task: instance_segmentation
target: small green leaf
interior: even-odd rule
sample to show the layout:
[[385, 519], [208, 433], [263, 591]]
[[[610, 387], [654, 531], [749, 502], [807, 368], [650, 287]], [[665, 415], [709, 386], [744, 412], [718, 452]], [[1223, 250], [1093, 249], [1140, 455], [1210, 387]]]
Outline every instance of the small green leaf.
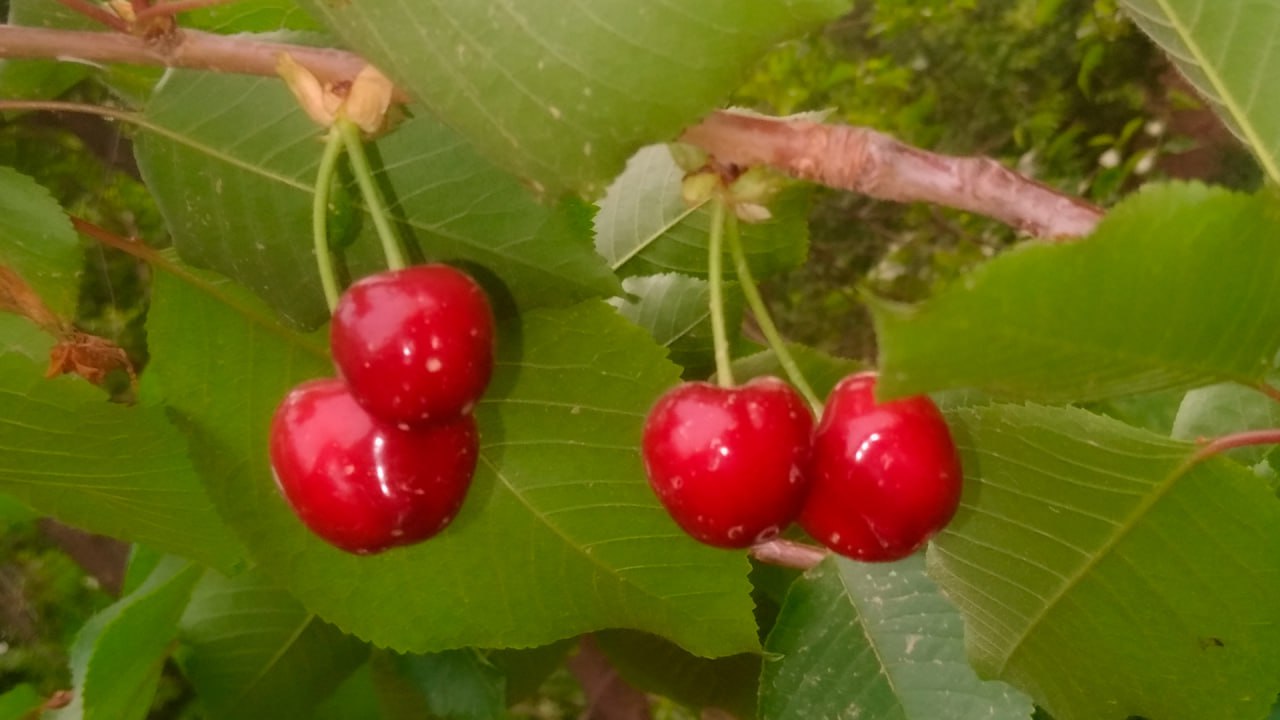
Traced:
[[[1173, 438], [1193, 442], [1243, 431], [1280, 427], [1280, 404], [1255, 388], [1246, 387], [1233, 383], [1224, 383], [1188, 391], [1178, 410], [1171, 434]], [[1258, 463], [1267, 455], [1269, 448], [1260, 445], [1229, 450], [1228, 455], [1247, 465]]]
[[75, 690], [72, 703], [62, 714], [87, 720], [140, 720], [148, 714], [164, 663], [175, 635], [177, 622], [201, 573], [200, 567], [170, 557], [161, 563], [142, 586], [91, 618], [80, 631], [70, 649], [71, 667]]
[[316, 618], [283, 588], [256, 571], [229, 578], [209, 571], [195, 588], [179, 628], [184, 648], [180, 662], [210, 717], [242, 720], [307, 717], [345, 677], [366, 661], [369, 647]]
[[[713, 344], [710, 317], [710, 289], [708, 281], [676, 274], [661, 275], [632, 277], [623, 281], [623, 289], [628, 295], [610, 300], [622, 315], [649, 332], [658, 344], [669, 349], [668, 359], [686, 369], [687, 376], [709, 375], [714, 369]], [[741, 324], [744, 300], [736, 285], [725, 282], [724, 301], [726, 326], [734, 337]]]
[[745, 557], [700, 546], [683, 534], [662, 509], [646, 483], [637, 445], [645, 412], [658, 394], [677, 381], [677, 373], [649, 337], [602, 302], [525, 314], [499, 329], [497, 366], [490, 389], [475, 411], [481, 434], [481, 460], [466, 503], [451, 527], [429, 542], [372, 556], [353, 556], [334, 549], [308, 533], [280, 498], [269, 468], [267, 442], [271, 413], [291, 384], [333, 372], [328, 358], [311, 339], [265, 321], [234, 287], [185, 283], [161, 272], [154, 288], [149, 330], [153, 372], [161, 377], [167, 400], [183, 418], [197, 464], [223, 517], [238, 531], [254, 558], [310, 609], [352, 634], [400, 651], [429, 652], [468, 646], [502, 647], [538, 645], [603, 627], [635, 627], [668, 636], [697, 653], [719, 655], [756, 649]]
[[1266, 483], [1232, 461], [1216, 458], [1189, 465], [1196, 448], [1076, 408], [994, 405], [952, 412], [948, 416], [961, 453], [967, 484], [959, 513], [929, 549], [929, 572], [965, 615], [968, 657], [982, 676], [1002, 679], [1027, 692], [1057, 720], [1148, 718], [1232, 719], [1264, 716], [1280, 688], [1280, 627], [1271, 620], [1280, 600], [1280, 504]]
[[793, 584], [766, 644], [766, 657], [761, 683], [761, 715], [771, 720], [821, 718], [875, 718], [879, 720], [968, 720], [972, 718], [1027, 720], [1033, 711], [1030, 699], [1003, 683], [981, 681], [964, 658], [963, 625], [959, 614], [924, 573], [923, 556], [917, 555], [892, 564], [866, 564], [832, 556]]
[[187, 458], [182, 436], [172, 428], [161, 408], [141, 404], [129, 407], [106, 402], [100, 390], [75, 377], [43, 378], [43, 367], [18, 354], [0, 354], [0, 405], [5, 409], [0, 421], [0, 489], [40, 512], [86, 530], [152, 546], [227, 570], [241, 561], [242, 549], [216, 515]]
[[[246, 285], [297, 327], [314, 328], [328, 319], [314, 259], [311, 226], [312, 189], [321, 152], [321, 130], [309, 120], [279, 80], [177, 70], [170, 74], [151, 100], [136, 148], [139, 164], [185, 262], [215, 270]], [[369, 146], [391, 213], [405, 239], [427, 259], [466, 263], [493, 292], [522, 309], [619, 294], [619, 283], [591, 247], [589, 206], [571, 199], [550, 207], [536, 203], [516, 181], [483, 160], [455, 133], [423, 113]], [[358, 212], [363, 230], [343, 254], [352, 277], [381, 270], [386, 264], [365, 210]]]
[[709, 708], [720, 709], [740, 718], [756, 717], [756, 696], [761, 667], [761, 655], [757, 653], [743, 653], [721, 658], [709, 659], [692, 655], [660, 637], [632, 631], [611, 630], [597, 633], [593, 636], [597, 645], [621, 677], [629, 684], [638, 689], [662, 695], [697, 711]]
[[1161, 46], [1232, 131], [1256, 153], [1264, 169], [1273, 182], [1280, 181], [1280, 108], [1269, 88], [1268, 79], [1280, 72], [1280, 59], [1273, 51], [1273, 29], [1280, 24], [1280, 7], [1271, 2], [1215, 2], [1211, 0], [1120, 0], [1130, 17]]
[[1000, 256], [919, 306], [904, 308], [878, 301], [872, 305], [881, 347], [881, 395], [894, 397], [956, 387], [976, 387], [1006, 396], [1052, 402], [1083, 401], [1228, 380], [1251, 384], [1263, 378], [1280, 346], [1280, 224], [1271, 201], [1188, 183], [1148, 187], [1112, 210], [1091, 237], [1072, 243], [1029, 243]]
[[722, 102], [741, 83], [748, 65], [773, 44], [833, 20], [851, 9], [849, 0], [787, 0], [749, 4], [720, 0], [675, 5], [625, 0], [596, 0], [578, 5], [555, 2], [494, 3], [459, 0], [413, 3], [373, 0], [346, 3], [308, 0], [302, 3], [357, 52], [372, 61], [452, 127], [461, 129], [480, 152], [553, 198], [573, 189], [589, 195], [598, 193], [642, 144], [669, 139]]
[[61, 206], [46, 190], [30, 178], [10, 168], [0, 166], [0, 263], [19, 274], [54, 314], [66, 321], [73, 317], [77, 306], [80, 274], [83, 266], [83, 251], [77, 235]]
[[399, 671], [424, 696], [429, 714], [442, 720], [498, 720], [505, 717], [506, 699], [505, 678], [501, 670], [490, 663], [482, 652], [472, 648], [464, 648], [440, 653], [396, 656], [393, 663]]
[[[595, 246], [613, 270], [624, 277], [672, 272], [705, 278], [707, 274], [708, 248], [711, 214], [705, 203], [696, 207], [689, 207], [681, 196], [681, 184], [684, 173], [675, 163], [665, 145], [645, 147], [628, 161], [625, 171], [615, 180], [602, 200], [595, 221]], [[773, 217], [763, 223], [740, 223], [743, 245], [753, 274], [759, 279], [799, 266], [804, 260], [808, 247], [808, 211], [811, 192], [807, 187], [794, 186], [781, 193], [770, 206]]]

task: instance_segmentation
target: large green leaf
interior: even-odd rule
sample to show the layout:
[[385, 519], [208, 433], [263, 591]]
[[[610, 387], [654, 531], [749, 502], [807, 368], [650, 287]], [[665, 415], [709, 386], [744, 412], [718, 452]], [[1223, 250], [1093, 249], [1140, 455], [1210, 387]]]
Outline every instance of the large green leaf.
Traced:
[[1265, 483], [1237, 464], [1220, 458], [1189, 465], [1196, 448], [1075, 408], [993, 405], [949, 414], [963, 457], [967, 483], [960, 513], [931, 547], [929, 572], [965, 615], [968, 656], [980, 674], [1005, 680], [1026, 691], [1057, 720], [1123, 720], [1128, 717], [1210, 720], [1264, 717], [1280, 687], [1280, 627], [1273, 620], [1280, 601], [1280, 505]]
[[[171, 427], [162, 409], [144, 404], [129, 407], [107, 403], [102, 392], [77, 377], [43, 378], [43, 365], [17, 353], [0, 353], [0, 467], [0, 489], [38, 511], [87, 530], [153, 546], [224, 569], [236, 566], [243, 551], [215, 512], [187, 458], [182, 436]], [[0, 335], [5, 334], [5, 323], [0, 323]]]
[[79, 277], [83, 264], [83, 251], [78, 238], [61, 206], [46, 190], [30, 178], [10, 168], [0, 166], [0, 264], [17, 272], [55, 314], [66, 321], [74, 316], [78, 299]]
[[1053, 402], [1097, 399], [1173, 387], [1190, 387], [1228, 379], [1251, 385], [1264, 376], [1280, 344], [1280, 221], [1269, 198], [1244, 196], [1198, 185], [1176, 184], [1150, 187], [1113, 209], [1091, 237], [1074, 243], [1031, 243], [998, 257], [923, 304], [908, 309], [879, 301], [873, 307], [881, 349], [883, 395], [898, 396], [969, 385], [1009, 396]]
[[865, 717], [880, 720], [968, 720], [975, 717], [999, 720], [1028, 720], [1033, 710], [1030, 699], [1003, 683], [981, 681], [964, 658], [962, 618], [924, 572], [923, 556], [917, 555], [894, 564], [865, 564], [831, 556], [792, 585], [776, 624], [766, 643], [766, 659], [761, 680], [761, 716], [767, 720]]
[[[691, 208], [682, 197], [681, 186], [684, 173], [676, 164], [665, 144], [642, 148], [628, 161], [625, 171], [615, 179], [599, 203], [600, 209], [595, 220], [595, 243], [598, 251], [621, 276], [631, 276], [672, 272], [705, 278], [707, 274], [708, 248], [711, 214], [706, 202]], [[810, 190], [802, 186], [793, 186], [780, 193], [769, 206], [773, 217], [761, 223], [740, 223], [744, 250], [753, 274], [760, 278], [799, 266], [804, 261], [808, 247], [808, 214]], [[732, 264], [725, 256], [726, 277], [732, 273]]]
[[196, 690], [208, 717], [241, 719], [306, 717], [350, 673], [367, 659], [369, 647], [318, 619], [276, 583], [259, 572], [243, 573], [231, 579], [210, 571], [201, 579], [182, 618], [179, 636], [183, 643], [182, 668]]
[[534, 188], [555, 196], [568, 189], [597, 193], [620, 171], [628, 156], [643, 144], [669, 139], [723, 101], [742, 81], [749, 64], [772, 44], [834, 19], [850, 9], [849, 0], [783, 0], [748, 4], [726, 0], [671, 4], [640, 0], [597, 0], [587, 3], [450, 0], [430, 2], [304, 0], [301, 4], [311, 10], [352, 47], [380, 67], [449, 124], [461, 131], [488, 157], [529, 181]]
[[155, 288], [149, 333], [153, 371], [162, 377], [169, 401], [185, 418], [199, 465], [221, 513], [240, 533], [255, 558], [313, 611], [355, 635], [398, 650], [421, 652], [472, 646], [531, 646], [606, 626], [633, 627], [669, 636], [697, 653], [716, 655], [756, 649], [744, 556], [703, 547], [687, 538], [665, 514], [646, 484], [637, 446], [644, 414], [653, 399], [678, 377], [653, 340], [602, 302], [531, 313], [501, 328], [494, 383], [476, 411], [482, 439], [480, 465], [464, 509], [446, 532], [424, 544], [369, 557], [344, 554], [308, 534], [278, 496], [267, 461], [267, 430], [274, 406], [294, 382], [330, 372], [328, 358], [311, 347], [309, 339], [265, 322], [224, 285], [216, 293], [160, 275]]
[[[299, 327], [316, 327], [327, 318], [312, 249], [311, 228], [312, 188], [321, 151], [320, 133], [279, 80], [187, 71], [172, 73], [152, 98], [137, 146], [138, 161], [185, 261], [213, 269], [244, 283]], [[539, 206], [513, 179], [480, 158], [459, 136], [425, 115], [408, 121], [370, 147], [384, 169], [376, 173], [398, 224], [428, 259], [471, 262], [480, 269], [480, 280], [522, 308], [617, 294], [620, 285], [590, 245], [590, 207], [570, 199], [554, 207]], [[359, 276], [384, 266], [371, 221], [360, 212], [362, 230], [345, 254], [352, 274]]]
[[81, 720], [141, 720], [147, 716], [158, 684], [164, 661], [171, 647], [179, 618], [201, 573], [200, 567], [170, 557], [159, 564], [139, 588], [91, 618], [78, 634], [69, 652], [75, 690], [72, 703], [57, 716]]
[[1280, 5], [1270, 0], [1250, 2], [1222, 2], [1214, 0], [1121, 0], [1121, 4], [1138, 25], [1162, 47], [1236, 135], [1254, 150], [1267, 174], [1273, 181], [1280, 181], [1280, 97], [1270, 89], [1269, 80], [1280, 71], [1280, 57], [1273, 52], [1275, 29], [1280, 26]]

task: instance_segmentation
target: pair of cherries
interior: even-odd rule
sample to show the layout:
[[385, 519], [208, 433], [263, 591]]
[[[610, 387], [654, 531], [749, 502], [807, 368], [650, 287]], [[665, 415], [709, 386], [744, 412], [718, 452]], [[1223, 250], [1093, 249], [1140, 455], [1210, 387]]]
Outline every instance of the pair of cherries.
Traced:
[[650, 484], [677, 524], [698, 541], [718, 547], [741, 548], [773, 538], [795, 519], [809, 535], [835, 552], [861, 561], [892, 561], [911, 555], [948, 523], [959, 505], [962, 475], [957, 452], [942, 414], [928, 397], [918, 396], [877, 404], [874, 395], [876, 375], [868, 372], [847, 376], [832, 390], [816, 428], [808, 405], [792, 387], [776, 377], [762, 377], [731, 389], [700, 382], [683, 383], [662, 396], [645, 420], [643, 454]]
[[270, 433], [270, 456], [278, 487], [302, 522], [322, 539], [347, 552], [367, 554], [428, 539], [447, 527], [461, 507], [478, 461], [478, 432], [471, 411], [489, 383], [494, 363], [494, 320], [486, 294], [470, 276], [447, 265], [433, 263], [366, 277], [347, 288], [334, 310], [330, 334], [331, 350], [341, 379], [313, 379], [294, 388], [276, 409]]

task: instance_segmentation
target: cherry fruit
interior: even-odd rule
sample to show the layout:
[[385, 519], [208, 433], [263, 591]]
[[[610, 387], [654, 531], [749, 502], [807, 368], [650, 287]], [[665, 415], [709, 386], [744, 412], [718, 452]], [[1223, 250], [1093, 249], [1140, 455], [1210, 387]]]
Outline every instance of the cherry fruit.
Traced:
[[370, 415], [357, 404], [342, 382], [333, 378], [304, 382], [289, 393], [275, 412], [270, 433], [270, 458], [278, 487], [304, 524], [327, 542], [352, 553], [368, 554], [425, 540], [443, 530], [458, 512], [471, 481], [478, 457], [478, 436], [474, 420], [469, 414], [406, 430]]
[[942, 414], [926, 395], [878, 403], [873, 396], [877, 375], [869, 372], [846, 377], [832, 390], [813, 438], [809, 493], [798, 522], [814, 538], [839, 554], [865, 561], [890, 561], [909, 556], [949, 522], [958, 507], [961, 493], [962, 473], [956, 449]]
[[804, 467], [808, 458], [813, 419], [809, 408], [793, 388], [775, 377], [761, 377], [735, 388], [724, 388], [702, 382], [683, 383], [662, 396], [648, 415], [643, 432], [643, 455], [650, 484], [674, 520], [695, 539], [717, 547], [740, 548], [776, 535], [797, 516], [805, 493]]
[[486, 294], [470, 276], [445, 264], [416, 266], [366, 277], [348, 287], [334, 311], [330, 338], [333, 357], [353, 396], [367, 411], [384, 420], [408, 425], [466, 415], [487, 387], [493, 369], [494, 319]]

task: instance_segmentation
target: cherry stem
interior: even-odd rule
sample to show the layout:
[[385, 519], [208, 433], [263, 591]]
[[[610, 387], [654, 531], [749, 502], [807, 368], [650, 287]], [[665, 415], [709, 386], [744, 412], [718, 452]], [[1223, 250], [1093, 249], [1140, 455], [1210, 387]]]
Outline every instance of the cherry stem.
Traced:
[[751, 556], [762, 563], [803, 570], [811, 569], [820, 563], [829, 553], [825, 550], [818, 547], [779, 538], [752, 545], [750, 551]]
[[1265, 381], [1260, 381], [1255, 387], [1260, 391], [1275, 401], [1280, 402], [1280, 388], [1278, 388]]
[[1206, 442], [1190, 457], [1186, 463], [1188, 467], [1229, 450], [1242, 447], [1258, 445], [1280, 444], [1280, 428], [1265, 429], [1240, 432], [1212, 439]]
[[822, 402], [804, 376], [784, 342], [760, 294], [750, 270], [740, 237], [736, 215], [729, 213], [727, 219], [727, 229], [728, 243], [738, 279], [747, 302], [760, 328], [783, 370], [791, 382], [804, 397], [817, 414], [821, 414]]
[[708, 272], [710, 303], [710, 314], [716, 370], [716, 381], [719, 386], [727, 388], [734, 386], [727, 333], [725, 324], [722, 274], [723, 251], [722, 247], [726, 218], [725, 202], [720, 198], [712, 202], [712, 215], [708, 249]]
[[346, 146], [353, 173], [357, 181], [383, 248], [388, 268], [392, 270], [399, 270], [405, 268], [407, 264], [394, 230], [391, 225], [381, 194], [377, 186], [364, 149], [363, 141], [358, 127], [348, 119], [340, 117], [333, 125], [342, 138]]
[[335, 177], [338, 161], [344, 146], [344, 142], [340, 133], [331, 129], [326, 139], [323, 153], [320, 162], [313, 196], [312, 217], [314, 252], [320, 278], [327, 305], [331, 314], [338, 304], [340, 292], [335, 275], [331, 251], [328, 240], [328, 219], [330, 190]]

